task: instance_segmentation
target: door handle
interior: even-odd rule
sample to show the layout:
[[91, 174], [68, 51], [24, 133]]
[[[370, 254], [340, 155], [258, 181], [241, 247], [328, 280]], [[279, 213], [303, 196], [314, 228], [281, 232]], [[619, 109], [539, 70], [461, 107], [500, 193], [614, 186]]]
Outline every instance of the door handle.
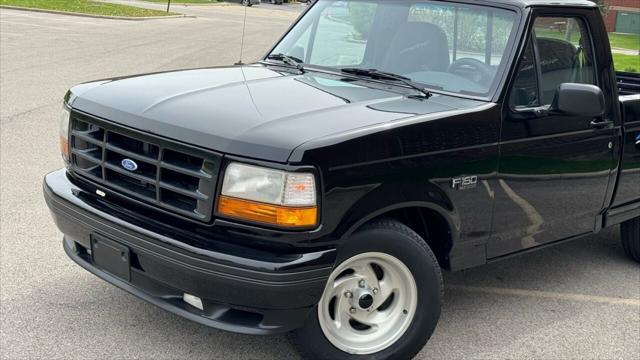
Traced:
[[610, 120], [599, 120], [601, 121], [596, 120], [592, 120], [589, 125], [593, 128], [598, 129], [611, 128], [614, 126], [614, 122]]

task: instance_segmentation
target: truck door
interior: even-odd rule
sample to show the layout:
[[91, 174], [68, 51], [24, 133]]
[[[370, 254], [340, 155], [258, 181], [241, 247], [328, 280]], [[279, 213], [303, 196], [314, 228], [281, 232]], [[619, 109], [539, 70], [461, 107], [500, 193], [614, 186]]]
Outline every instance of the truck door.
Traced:
[[601, 117], [561, 114], [547, 111], [552, 103], [558, 86], [563, 83], [576, 83], [593, 84], [611, 93], [611, 88], [601, 86], [610, 68], [609, 64], [597, 64], [594, 52], [596, 47], [588, 21], [593, 12], [577, 10], [572, 17], [564, 8], [562, 14], [544, 12], [549, 10], [535, 10], [530, 35], [520, 59], [505, 102], [501, 139], [501, 154], [496, 194], [492, 236], [487, 249], [489, 258], [594, 231], [597, 216], [603, 211], [611, 174], [615, 166], [613, 149], [617, 147], [618, 129], [611, 120], [616, 114], [609, 98], [607, 101], [605, 114]]

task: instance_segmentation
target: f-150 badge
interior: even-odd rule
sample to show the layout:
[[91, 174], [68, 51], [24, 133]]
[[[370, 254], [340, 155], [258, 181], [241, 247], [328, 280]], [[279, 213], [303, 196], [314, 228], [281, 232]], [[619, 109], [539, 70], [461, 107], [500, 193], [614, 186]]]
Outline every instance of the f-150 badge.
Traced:
[[452, 188], [454, 189], [461, 190], [465, 190], [474, 188], [477, 186], [478, 178], [477, 176], [461, 176], [452, 179]]

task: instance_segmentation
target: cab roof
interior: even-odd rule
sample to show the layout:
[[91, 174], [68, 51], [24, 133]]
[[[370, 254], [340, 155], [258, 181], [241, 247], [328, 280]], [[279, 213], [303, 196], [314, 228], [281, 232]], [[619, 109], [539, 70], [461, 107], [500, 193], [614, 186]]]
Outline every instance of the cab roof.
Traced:
[[562, 6], [571, 7], [597, 7], [597, 4], [591, 1], [585, 0], [491, 0], [489, 1], [498, 4], [507, 4], [512, 5], [523, 8], [537, 6], [553, 6], [564, 7]]
[[[587, 0], [484, 0], [479, 3], [502, 5], [509, 5], [521, 8], [540, 6], [565, 7], [580, 7], [597, 8], [598, 5], [595, 2]], [[448, 0], [439, 0], [445, 2]], [[389, 1], [395, 1], [393, 0], [386, 0]]]

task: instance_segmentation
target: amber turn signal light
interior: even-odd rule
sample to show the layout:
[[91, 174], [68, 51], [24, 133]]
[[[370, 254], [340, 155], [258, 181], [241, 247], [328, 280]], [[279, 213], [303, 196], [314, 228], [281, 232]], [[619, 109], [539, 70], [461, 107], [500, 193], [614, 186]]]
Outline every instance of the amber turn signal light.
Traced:
[[70, 158], [69, 144], [69, 137], [70, 115], [70, 111], [67, 104], [62, 105], [62, 111], [60, 124], [59, 131], [59, 145], [62, 156], [65, 162], [68, 162]]
[[61, 153], [65, 159], [69, 159], [69, 146], [68, 139], [62, 136], [60, 136], [59, 139], [59, 144]]
[[218, 205], [218, 213], [228, 217], [284, 227], [295, 228], [307, 228], [317, 225], [317, 207], [288, 207], [257, 202], [239, 199], [223, 195], [219, 198]]

